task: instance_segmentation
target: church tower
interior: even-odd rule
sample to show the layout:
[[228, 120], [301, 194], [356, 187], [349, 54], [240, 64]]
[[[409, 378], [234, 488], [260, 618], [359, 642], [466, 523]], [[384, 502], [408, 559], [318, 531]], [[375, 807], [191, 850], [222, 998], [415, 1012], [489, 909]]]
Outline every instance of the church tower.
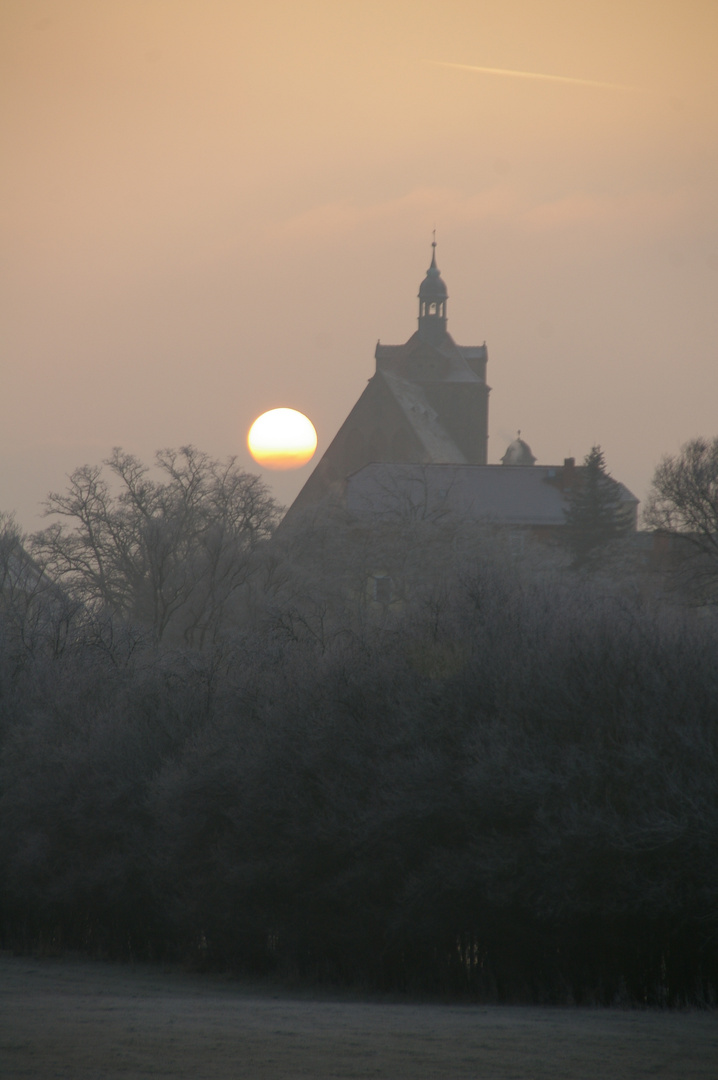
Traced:
[[432, 260], [419, 289], [418, 328], [404, 345], [376, 345], [376, 371], [289, 510], [291, 514], [317, 503], [333, 491], [339, 494], [346, 477], [371, 462], [430, 464], [487, 464], [488, 402], [490, 389], [486, 383], [487, 345], [457, 346], [447, 329], [448, 290], [436, 263], [436, 241], [432, 242]]
[[445, 284], [436, 265], [436, 240], [432, 244], [432, 259], [430, 267], [419, 289], [419, 312], [418, 327], [419, 333], [426, 341], [440, 342], [445, 335], [447, 322], [446, 309], [448, 297], [448, 292]]

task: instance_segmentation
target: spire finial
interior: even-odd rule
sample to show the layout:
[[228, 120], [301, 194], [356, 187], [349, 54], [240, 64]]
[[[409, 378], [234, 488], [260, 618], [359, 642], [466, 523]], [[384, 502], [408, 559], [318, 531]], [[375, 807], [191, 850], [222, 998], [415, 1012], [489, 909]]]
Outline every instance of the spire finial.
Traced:
[[437, 244], [436, 241], [436, 228], [434, 227], [432, 234], [432, 255], [431, 268], [436, 268], [436, 264], [435, 253]]

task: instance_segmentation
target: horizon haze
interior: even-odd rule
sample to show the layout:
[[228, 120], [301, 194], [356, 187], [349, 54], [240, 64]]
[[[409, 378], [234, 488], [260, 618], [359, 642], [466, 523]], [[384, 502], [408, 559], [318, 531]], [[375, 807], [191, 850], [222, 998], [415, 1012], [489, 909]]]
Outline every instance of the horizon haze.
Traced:
[[[374, 372], [374, 343], [403, 343], [416, 329], [418, 288], [431, 259], [432, 229], [437, 228], [437, 262], [449, 291], [448, 330], [459, 344], [488, 344], [489, 462], [497, 463], [519, 428], [540, 464], [556, 464], [602, 445], [610, 472], [643, 500], [658, 460], [695, 436], [716, 436], [718, 308], [718, 5], [705, 0], [487, 1], [367, 0], [360, 5], [270, 0], [261, 7], [231, 0], [126, 0], [119, 6], [80, 0], [6, 0], [0, 12], [3, 272], [2, 304], [4, 420], [0, 434], [0, 511], [15, 511], [23, 529], [41, 528], [40, 504], [78, 465], [100, 463], [116, 445], [150, 463], [157, 449], [191, 444], [263, 476], [279, 501], [290, 504]], [[261, 413], [280, 406], [305, 412], [318, 431], [317, 455], [308, 465], [283, 475], [257, 467], [246, 446], [248, 428]]]

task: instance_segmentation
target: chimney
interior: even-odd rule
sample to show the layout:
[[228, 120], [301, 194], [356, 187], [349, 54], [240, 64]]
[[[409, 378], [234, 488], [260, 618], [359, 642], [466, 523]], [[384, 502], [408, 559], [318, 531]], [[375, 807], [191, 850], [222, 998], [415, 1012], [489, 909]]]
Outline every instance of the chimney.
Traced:
[[575, 479], [575, 457], [564, 458], [564, 463], [561, 478], [561, 489], [564, 490], [573, 486]]

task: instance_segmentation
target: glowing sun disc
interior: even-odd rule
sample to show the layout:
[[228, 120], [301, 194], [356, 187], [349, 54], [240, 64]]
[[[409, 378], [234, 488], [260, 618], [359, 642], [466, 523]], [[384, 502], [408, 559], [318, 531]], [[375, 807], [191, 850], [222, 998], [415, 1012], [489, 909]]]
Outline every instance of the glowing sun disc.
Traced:
[[247, 439], [248, 448], [254, 460], [265, 468], [281, 470], [297, 468], [305, 464], [312, 458], [317, 446], [317, 434], [311, 421], [299, 411], [288, 408], [279, 408], [265, 412], [256, 419], [250, 428]]

